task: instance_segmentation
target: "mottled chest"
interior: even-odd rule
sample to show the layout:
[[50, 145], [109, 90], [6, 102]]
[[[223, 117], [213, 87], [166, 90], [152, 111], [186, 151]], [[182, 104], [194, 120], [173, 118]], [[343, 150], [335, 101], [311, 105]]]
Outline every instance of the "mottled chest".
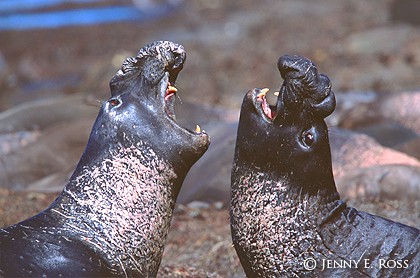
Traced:
[[246, 257], [254, 272], [261, 276], [274, 277], [287, 273], [296, 273], [303, 269], [303, 261], [314, 252], [313, 247], [320, 240], [314, 223], [307, 214], [309, 201], [303, 196], [297, 196], [289, 194], [289, 187], [286, 180], [274, 180], [264, 173], [251, 173], [233, 179], [232, 189], [231, 214], [232, 235], [235, 246]]

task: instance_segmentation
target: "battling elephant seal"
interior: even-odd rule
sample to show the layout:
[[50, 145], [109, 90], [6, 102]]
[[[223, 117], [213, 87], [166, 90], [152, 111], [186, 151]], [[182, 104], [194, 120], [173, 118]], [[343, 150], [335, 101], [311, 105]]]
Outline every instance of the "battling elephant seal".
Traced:
[[332, 171], [328, 129], [323, 119], [335, 109], [335, 99], [329, 78], [319, 73], [315, 65], [309, 60], [299, 56], [285, 55], [278, 60], [278, 67], [284, 81], [280, 91], [269, 96], [268, 89], [254, 89], [246, 94], [241, 109], [232, 174], [231, 203], [230, 215], [233, 242], [247, 277], [418, 277], [420, 270], [420, 233], [417, 229], [357, 210], [348, 206], [341, 200], [336, 188]]
[[155, 277], [158, 270], [176, 199], [182, 183], [191, 166], [204, 154], [210, 142], [207, 134], [199, 129], [192, 131], [180, 127], [175, 120], [174, 107], [176, 90], [174, 84], [187, 56], [183, 46], [167, 41], [159, 41], [143, 47], [136, 56], [126, 59], [121, 68], [110, 82], [112, 97], [103, 103], [94, 125], [86, 148], [70, 180], [56, 200], [45, 210], [30, 219], [0, 230], [1, 258], [0, 274], [4, 276], [72, 277], [119, 276]]

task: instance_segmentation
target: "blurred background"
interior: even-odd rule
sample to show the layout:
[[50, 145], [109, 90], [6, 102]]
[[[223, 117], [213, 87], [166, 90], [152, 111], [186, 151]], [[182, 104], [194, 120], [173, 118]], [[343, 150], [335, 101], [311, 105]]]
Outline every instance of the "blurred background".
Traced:
[[279, 56], [286, 53], [303, 55], [313, 60], [321, 71], [329, 75], [337, 92], [356, 90], [393, 91], [419, 88], [420, 44], [417, 13], [410, 15], [416, 9], [401, 7], [406, 1], [376, 0], [367, 2], [358, 0], [343, 3], [330, 0], [300, 1], [250, 0], [237, 1], [173, 0], [119, 0], [68, 0], [2, 0], [0, 7], [0, 111], [24, 102], [53, 96], [83, 92], [91, 94], [102, 100], [109, 96], [108, 82], [127, 56], [135, 55], [142, 46], [155, 40], [171, 40], [184, 45], [188, 53], [188, 61], [179, 79], [180, 87], [186, 91], [184, 98], [202, 102], [238, 108], [244, 92], [253, 87], [277, 87], [281, 84], [275, 62]]
[[[170, 40], [184, 45], [188, 58], [176, 84], [179, 91], [179, 121], [189, 128], [199, 124], [213, 137], [211, 148], [192, 170], [185, 183], [179, 199], [181, 204], [173, 223], [174, 230], [166, 251], [173, 260], [194, 265], [229, 276], [241, 276], [241, 269], [230, 245], [227, 209], [230, 182], [229, 177], [239, 110], [244, 94], [251, 88], [264, 86], [276, 91], [282, 82], [276, 66], [277, 59], [284, 54], [300, 54], [315, 62], [320, 72], [330, 76], [338, 102], [336, 111], [327, 120], [331, 130], [334, 172], [339, 190], [343, 198], [363, 209], [418, 227], [420, 216], [420, 16], [420, 0], [360, 0], [346, 1], [324, 0], [299, 1], [293, 0], [70, 0], [1, 0], [0, 5], [0, 212], [1, 226], [21, 220], [46, 207], [60, 191], [81, 155], [101, 102], [110, 97], [109, 81], [127, 57], [134, 56], [141, 47], [156, 40]], [[179, 257], [180, 248], [192, 256]], [[196, 237], [193, 245], [184, 244]], [[205, 258], [197, 253], [200, 248]]]

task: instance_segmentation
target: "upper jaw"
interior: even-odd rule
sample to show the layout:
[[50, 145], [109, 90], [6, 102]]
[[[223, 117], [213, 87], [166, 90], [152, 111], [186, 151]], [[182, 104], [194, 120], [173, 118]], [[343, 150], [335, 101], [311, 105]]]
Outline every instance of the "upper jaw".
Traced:
[[294, 55], [284, 55], [278, 59], [278, 67], [280, 74], [284, 81], [277, 96], [277, 100], [270, 105], [267, 99], [268, 95], [268, 89], [255, 89], [250, 92], [250, 98], [257, 112], [264, 121], [268, 123], [282, 123], [288, 120], [292, 120], [297, 117], [301, 118], [309, 116], [314, 118], [323, 119], [329, 115], [334, 111], [336, 103], [334, 94], [331, 88], [331, 83], [328, 77], [323, 74], [319, 74], [315, 64], [310, 60], [300, 56]]

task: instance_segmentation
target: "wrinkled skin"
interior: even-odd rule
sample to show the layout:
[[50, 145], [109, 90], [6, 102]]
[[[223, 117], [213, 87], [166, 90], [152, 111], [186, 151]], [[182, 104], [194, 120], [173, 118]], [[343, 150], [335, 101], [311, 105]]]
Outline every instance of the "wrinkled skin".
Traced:
[[[243, 267], [248, 277], [418, 277], [420, 266], [420, 235], [417, 229], [348, 207], [340, 198], [335, 186], [332, 170], [328, 131], [324, 119], [335, 109], [335, 100], [328, 77], [319, 73], [312, 62], [302, 57], [285, 55], [278, 60], [278, 67], [284, 80], [274, 104], [265, 90], [255, 89], [247, 93], [242, 105], [232, 172], [231, 205], [231, 228], [234, 245]], [[343, 267], [331, 263], [352, 263]]]
[[143, 47], [136, 57], [128, 58], [110, 82], [112, 97], [103, 103], [93, 128], [86, 148], [69, 182], [61, 194], [46, 210], [27, 220], [0, 230], [1, 258], [0, 276], [97, 277], [119, 276], [154, 277], [159, 267], [175, 201], [185, 176], [190, 168], [208, 148], [209, 138], [205, 132], [192, 132], [177, 125], [173, 112], [174, 90], [168, 85], [173, 85], [186, 57], [183, 47], [174, 43], [160, 41]]

